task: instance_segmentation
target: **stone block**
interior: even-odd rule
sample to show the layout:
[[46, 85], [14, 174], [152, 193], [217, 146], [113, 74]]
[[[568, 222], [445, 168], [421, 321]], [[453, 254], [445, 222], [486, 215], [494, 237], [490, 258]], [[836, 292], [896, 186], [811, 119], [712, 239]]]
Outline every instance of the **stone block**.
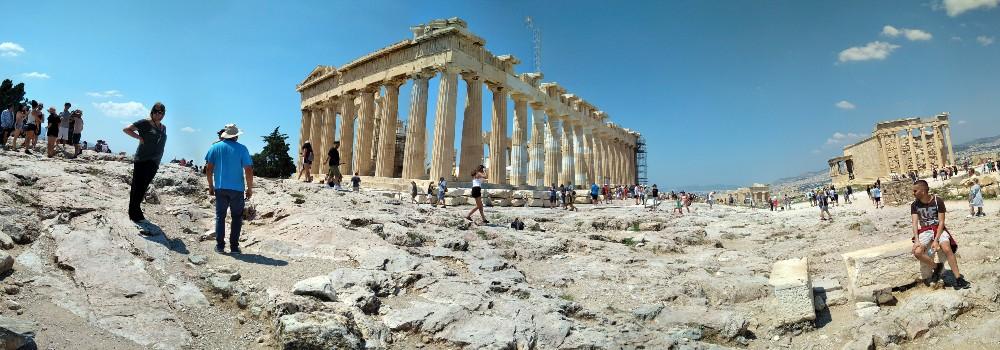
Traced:
[[470, 198], [462, 196], [464, 197], [445, 197], [445, 204], [449, 206], [458, 206], [465, 205], [469, 204], [469, 199]]
[[547, 199], [533, 198], [527, 200], [527, 206], [532, 207], [542, 207], [547, 205], [548, 201]]
[[840, 282], [836, 279], [832, 278], [826, 278], [822, 279], [812, 280], [812, 286], [816, 292], [830, 292], [834, 291], [841, 290], [841, 286]]
[[852, 298], [872, 299], [872, 295], [885, 294], [879, 291], [909, 285], [918, 280], [921, 275], [920, 263], [911, 255], [912, 244], [909, 240], [905, 240], [842, 254], [847, 271], [848, 283], [848, 290]]
[[816, 317], [815, 310], [813, 288], [808, 273], [808, 258], [782, 260], [775, 262], [772, 268], [769, 282], [773, 287], [776, 300], [773, 311], [776, 316], [779, 326], [783, 328], [811, 328]]
[[[452, 189], [446, 192], [446, 197], [453, 197], [466, 196], [465, 191], [467, 190], [465, 189], [457, 188], [459, 189]], [[471, 195], [471, 190], [470, 193]]]
[[511, 206], [518, 207], [522, 207], [526, 205], [527, 200], [526, 200], [522, 198], [513, 198], [515, 199], [511, 199]]
[[497, 190], [489, 190], [490, 194], [491, 197], [497, 199], [509, 199], [511, 196], [513, 191], [509, 190], [506, 190], [501, 189]]

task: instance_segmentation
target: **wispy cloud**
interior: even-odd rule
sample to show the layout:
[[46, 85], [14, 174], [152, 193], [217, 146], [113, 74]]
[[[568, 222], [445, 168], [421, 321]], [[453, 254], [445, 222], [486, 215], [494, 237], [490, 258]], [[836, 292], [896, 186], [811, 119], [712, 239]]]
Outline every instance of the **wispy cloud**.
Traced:
[[836, 107], [841, 109], [848, 110], [852, 110], [856, 108], [854, 104], [850, 102], [845, 100], [841, 100], [835, 104]]
[[28, 73], [23, 73], [20, 75], [24, 78], [31, 79], [49, 79], [50, 77], [48, 74], [39, 72], [30, 72]]
[[895, 50], [901, 46], [879, 41], [869, 43], [864, 46], [852, 47], [841, 51], [838, 58], [840, 62], [862, 61], [875, 60], [884, 60]]
[[86, 95], [91, 97], [100, 98], [122, 97], [123, 96], [120, 91], [116, 90], [105, 90], [107, 91], [97, 92], [87, 92]]
[[836, 132], [826, 140], [826, 145], [836, 145], [847, 144], [855, 142], [863, 138], [865, 135], [854, 133], [848, 133]]
[[902, 28], [898, 29], [890, 25], [885, 25], [881, 33], [884, 36], [895, 38], [901, 35], [907, 39], [911, 41], [924, 41], [932, 39], [933, 35], [929, 33], [922, 30], [916, 29]]
[[0, 45], [0, 56], [5, 57], [15, 57], [27, 51], [20, 45], [16, 43], [12, 42], [2, 42]]
[[959, 125], [963, 125], [967, 123], [967, 121], [965, 120], [960, 120], [956, 123]]
[[985, 47], [993, 44], [995, 39], [994, 38], [994, 37], [983, 36], [979, 36], [975, 39], [979, 44]]
[[187, 126], [180, 129], [181, 131], [189, 133], [193, 133], [199, 131], [199, 129], [195, 129], [189, 126]]
[[944, 0], [943, 2], [944, 8], [949, 16], [954, 17], [966, 12], [983, 8], [995, 8], [1000, 4], [1000, 0]]
[[109, 102], [93, 103], [93, 106], [102, 112], [106, 116], [117, 118], [140, 117], [145, 115], [147, 109], [142, 103], [133, 101], [119, 103], [108, 101]]

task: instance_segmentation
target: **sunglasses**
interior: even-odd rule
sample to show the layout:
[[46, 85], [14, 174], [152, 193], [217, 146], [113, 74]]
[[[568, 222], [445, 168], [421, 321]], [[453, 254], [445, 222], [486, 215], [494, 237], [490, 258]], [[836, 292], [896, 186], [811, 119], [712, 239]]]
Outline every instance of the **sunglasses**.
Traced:
[[152, 114], [165, 114], [165, 110], [154, 110], [153, 109]]

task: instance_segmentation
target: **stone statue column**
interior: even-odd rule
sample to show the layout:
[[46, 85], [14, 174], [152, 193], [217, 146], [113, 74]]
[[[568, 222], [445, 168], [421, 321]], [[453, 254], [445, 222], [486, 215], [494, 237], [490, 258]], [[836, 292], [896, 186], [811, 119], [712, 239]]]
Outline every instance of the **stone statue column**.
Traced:
[[436, 110], [430, 174], [430, 178], [435, 181], [442, 177], [448, 180], [452, 179], [453, 168], [451, 163], [454, 150], [454, 128], [456, 113], [457, 85], [457, 73], [453, 67], [442, 67], [439, 84]]
[[[301, 110], [302, 114], [300, 133], [299, 146], [297, 152], [301, 152], [302, 147], [307, 140], [311, 137], [311, 125], [312, 111], [306, 107]], [[303, 159], [299, 159], [300, 165], [304, 165]]]
[[586, 186], [588, 183], [587, 176], [585, 172], [586, 158], [584, 154], [583, 141], [583, 128], [581, 124], [583, 122], [576, 122], [572, 127], [573, 136], [574, 152], [575, 159], [573, 164], [574, 174], [574, 184], [578, 186]]
[[358, 120], [357, 155], [354, 159], [354, 170], [362, 176], [371, 176], [372, 145], [374, 134], [375, 104], [375, 94], [378, 90], [378, 86], [369, 86], [360, 92], [361, 107], [358, 113]]
[[339, 150], [341, 161], [340, 169], [342, 174], [348, 178], [353, 174], [353, 153], [354, 135], [355, 113], [355, 105], [354, 101], [356, 96], [354, 92], [349, 92], [342, 97], [341, 102], [342, 117], [340, 143], [341, 142]]
[[462, 132], [461, 149], [458, 177], [459, 181], [471, 181], [471, 173], [478, 168], [479, 165], [483, 165], [484, 146], [482, 138], [482, 78], [473, 72], [466, 72], [461, 74], [466, 83], [467, 90]]
[[489, 182], [497, 184], [507, 184], [506, 173], [506, 156], [507, 112], [507, 90], [503, 85], [488, 83], [488, 86], [492, 93], [492, 112], [489, 154]]
[[515, 103], [515, 112], [513, 122], [511, 148], [511, 180], [510, 184], [516, 186], [523, 186], [528, 184], [527, 173], [526, 167], [528, 158], [527, 151], [527, 97], [519, 94], [514, 94], [512, 97]]
[[313, 111], [311, 120], [312, 124], [310, 130], [311, 134], [309, 138], [314, 152], [314, 159], [311, 168], [311, 173], [317, 176], [320, 172], [321, 166], [320, 155], [323, 153], [321, 149], [323, 137], [323, 124], [324, 119], [323, 106], [317, 106]]
[[404, 82], [401, 80], [390, 80], [385, 83], [385, 100], [380, 127], [378, 152], [375, 176], [393, 178], [396, 145], [396, 132], [398, 121], [398, 99], [400, 86]]
[[426, 121], [428, 97], [428, 81], [434, 75], [424, 72], [419, 72], [409, 75], [413, 82], [413, 87], [411, 91], [409, 115], [404, 150], [403, 173], [402, 177], [406, 179], [426, 179], [424, 170], [426, 139]]
[[546, 128], [544, 176], [544, 181], [546, 186], [554, 185], [558, 186], [561, 157], [560, 140], [560, 132], [562, 129], [559, 118], [554, 115], [550, 110], [546, 112], [547, 117]]
[[[948, 160], [947, 164], [955, 164], [955, 159], [952, 142], [950, 136], [950, 125], [946, 124], [941, 127], [942, 133], [944, 137], [946, 147], [948, 151]], [[947, 128], [947, 130], [944, 129]]]
[[544, 118], [541, 103], [531, 102], [532, 111], [531, 126], [530, 151], [527, 184], [533, 186], [544, 186], [545, 144], [545, 133]]
[[561, 151], [563, 156], [560, 177], [560, 183], [568, 186], [573, 183], [575, 179], [574, 166], [574, 144], [573, 142], [574, 138], [573, 123], [575, 122], [570, 120], [568, 115], [562, 117], [563, 121], [562, 140]]

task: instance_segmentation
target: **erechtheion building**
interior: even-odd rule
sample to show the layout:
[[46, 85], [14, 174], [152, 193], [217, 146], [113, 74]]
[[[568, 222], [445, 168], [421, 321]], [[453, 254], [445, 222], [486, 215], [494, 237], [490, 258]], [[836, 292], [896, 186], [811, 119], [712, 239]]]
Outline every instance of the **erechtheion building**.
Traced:
[[[337, 139], [341, 142], [342, 173], [374, 177], [368, 182], [391, 181], [444, 178], [461, 182], [468, 181], [472, 170], [483, 163], [485, 149], [489, 149], [488, 175], [490, 184], [520, 188], [529, 188], [551, 184], [634, 183], [636, 179], [635, 150], [639, 134], [610, 122], [608, 114], [554, 82], [542, 82], [542, 73], [515, 73], [517, 59], [509, 55], [496, 56], [484, 48], [485, 40], [471, 33], [462, 19], [453, 18], [410, 27], [413, 37], [391, 45], [340, 67], [318, 66], [299, 86], [302, 116], [300, 140], [310, 140], [319, 160]], [[406, 128], [397, 133], [400, 86], [412, 80]], [[463, 79], [466, 90], [460, 140], [455, 140], [458, 81]], [[433, 110], [434, 130], [427, 130], [429, 81], [438, 76], [436, 105]], [[489, 134], [483, 132], [483, 85], [491, 93], [492, 115], [486, 115], [491, 126]], [[513, 100], [513, 120], [508, 137], [508, 99]], [[328, 170], [316, 160], [311, 171], [324, 175]], [[429, 139], [433, 145], [428, 155], [426, 143]], [[460, 141], [460, 154], [455, 147], [456, 141]], [[340, 116], [339, 136], [336, 120]], [[393, 166], [401, 159], [402, 167]]]
[[922, 175], [929, 174], [934, 170], [954, 163], [954, 155], [950, 136], [949, 113], [943, 113], [930, 118], [908, 118], [881, 122], [876, 125], [871, 137], [845, 147], [843, 156], [829, 159], [830, 175], [834, 185], [843, 186], [850, 184], [871, 184], [880, 179], [885, 181], [894, 175], [903, 176], [912, 172]]

